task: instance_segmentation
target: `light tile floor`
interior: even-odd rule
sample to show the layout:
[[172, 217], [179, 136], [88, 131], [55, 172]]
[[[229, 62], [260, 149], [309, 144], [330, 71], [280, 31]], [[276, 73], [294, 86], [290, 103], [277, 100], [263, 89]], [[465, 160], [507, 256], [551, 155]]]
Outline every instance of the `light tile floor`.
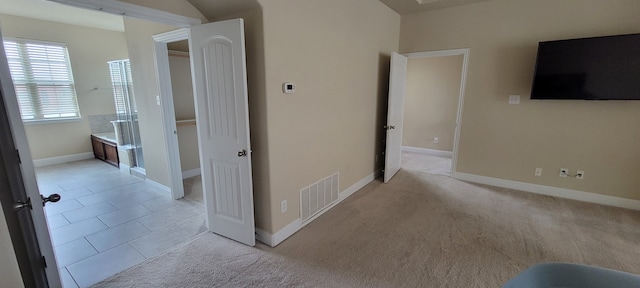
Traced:
[[145, 260], [163, 253], [205, 231], [205, 214], [200, 177], [185, 179], [185, 200], [172, 200], [167, 192], [163, 191], [139, 178], [122, 173], [115, 167], [98, 160], [92, 159], [38, 168], [36, 172], [41, 194], [46, 195], [57, 193], [62, 196], [61, 202], [48, 204], [45, 208], [62, 281], [64, 287], [87, 287]]

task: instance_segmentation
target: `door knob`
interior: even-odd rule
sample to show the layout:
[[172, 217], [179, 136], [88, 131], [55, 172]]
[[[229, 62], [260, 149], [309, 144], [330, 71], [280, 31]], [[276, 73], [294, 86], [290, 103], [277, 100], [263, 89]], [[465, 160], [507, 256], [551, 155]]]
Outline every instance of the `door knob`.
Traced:
[[387, 126], [384, 126], [385, 131], [386, 130], [390, 130], [395, 129], [395, 126], [391, 125]]
[[242, 150], [237, 153], [238, 157], [246, 157], [247, 153], [246, 149], [244, 149]]
[[61, 196], [58, 194], [52, 194], [47, 197], [45, 197], [41, 195], [43, 206], [45, 206], [47, 202], [51, 202], [53, 203], [57, 202], [61, 200]]

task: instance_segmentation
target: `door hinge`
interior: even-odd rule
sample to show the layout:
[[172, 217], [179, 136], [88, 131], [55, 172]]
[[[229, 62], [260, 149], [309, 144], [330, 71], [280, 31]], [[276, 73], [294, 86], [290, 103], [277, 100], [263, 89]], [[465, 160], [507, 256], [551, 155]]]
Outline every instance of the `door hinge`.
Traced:
[[17, 149], [16, 148], [16, 152], [18, 159], [19, 164], [23, 164], [22, 163], [19, 150]]
[[47, 268], [47, 262], [45, 256], [42, 256], [42, 263], [44, 268]]
[[24, 202], [20, 201], [16, 201], [13, 206], [14, 211], [19, 211], [23, 209], [24, 208], [28, 208], [32, 210], [33, 209], [32, 206], [30, 197], [27, 197], [27, 200]]

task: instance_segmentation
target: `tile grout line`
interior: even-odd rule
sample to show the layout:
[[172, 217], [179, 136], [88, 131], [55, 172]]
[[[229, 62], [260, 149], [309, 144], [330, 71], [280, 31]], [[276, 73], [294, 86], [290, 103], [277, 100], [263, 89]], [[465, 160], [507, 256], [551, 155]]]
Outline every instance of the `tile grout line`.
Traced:
[[67, 266], [64, 267], [64, 268], [67, 272], [67, 273], [71, 278], [73, 280], [77, 287], [81, 287], [79, 283], [78, 282], [67, 268]]

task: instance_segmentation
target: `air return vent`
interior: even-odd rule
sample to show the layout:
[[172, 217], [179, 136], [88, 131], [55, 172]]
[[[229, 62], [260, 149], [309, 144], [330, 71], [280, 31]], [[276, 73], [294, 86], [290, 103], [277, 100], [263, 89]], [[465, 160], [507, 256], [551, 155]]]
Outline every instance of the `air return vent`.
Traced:
[[316, 214], [322, 211], [338, 200], [339, 188], [339, 173], [336, 173], [323, 179], [300, 190], [300, 217], [303, 222], [307, 221]]

